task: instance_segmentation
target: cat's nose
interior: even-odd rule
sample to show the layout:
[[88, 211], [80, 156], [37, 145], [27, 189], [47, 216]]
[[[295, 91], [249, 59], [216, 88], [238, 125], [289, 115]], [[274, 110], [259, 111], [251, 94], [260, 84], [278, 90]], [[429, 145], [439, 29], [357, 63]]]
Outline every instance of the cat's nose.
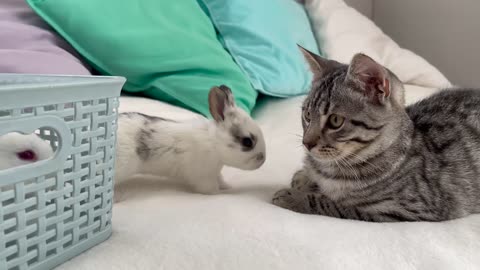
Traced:
[[314, 141], [303, 140], [303, 144], [309, 151], [317, 145], [317, 143], [318, 142]]

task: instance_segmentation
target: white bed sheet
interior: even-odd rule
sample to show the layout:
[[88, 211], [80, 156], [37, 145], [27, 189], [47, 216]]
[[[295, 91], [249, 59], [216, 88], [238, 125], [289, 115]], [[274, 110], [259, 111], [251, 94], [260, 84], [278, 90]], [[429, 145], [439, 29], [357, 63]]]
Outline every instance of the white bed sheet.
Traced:
[[[379, 269], [480, 269], [480, 215], [439, 223], [404, 223], [384, 224], [335, 219], [327, 217], [299, 214], [273, 206], [270, 201], [274, 192], [289, 184], [292, 174], [300, 167], [303, 154], [301, 145], [300, 106], [303, 97], [281, 100], [271, 99], [253, 113], [263, 129], [267, 144], [267, 160], [263, 167], [256, 171], [246, 172], [228, 168], [224, 170], [225, 180], [234, 187], [224, 194], [212, 196], [193, 194], [175, 183], [149, 177], [139, 177], [117, 190], [123, 200], [113, 207], [113, 234], [110, 239], [59, 267], [64, 270], [111, 269], [193, 269], [197, 270], [224, 269], [231, 270], [262, 269], [367, 269], [372, 270]], [[315, 31], [320, 35], [327, 54], [338, 61], [347, 62], [355, 52], [364, 51], [391, 69], [404, 81], [410, 83], [406, 88], [407, 104], [433, 93], [437, 87], [447, 86], [449, 82], [440, 72], [420, 57], [401, 48], [355, 10], [349, 8], [340, 0], [315, 0], [307, 7]], [[121, 101], [120, 111], [138, 111], [149, 114], [178, 119], [192, 118], [193, 113], [159, 102], [141, 98], [123, 97]]]

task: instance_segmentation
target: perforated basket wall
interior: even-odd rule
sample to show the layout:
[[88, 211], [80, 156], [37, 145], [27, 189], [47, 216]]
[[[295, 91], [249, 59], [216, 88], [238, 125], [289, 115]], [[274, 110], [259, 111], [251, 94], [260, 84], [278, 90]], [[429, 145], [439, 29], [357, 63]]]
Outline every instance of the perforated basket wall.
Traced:
[[35, 132], [49, 143], [56, 152], [53, 158], [28, 165], [0, 171], [0, 269], [50, 269], [108, 238], [111, 233], [111, 217], [118, 100], [121, 88], [125, 80], [118, 77], [87, 77], [16, 75], [0, 74], [0, 136], [10, 132], [31, 133]]

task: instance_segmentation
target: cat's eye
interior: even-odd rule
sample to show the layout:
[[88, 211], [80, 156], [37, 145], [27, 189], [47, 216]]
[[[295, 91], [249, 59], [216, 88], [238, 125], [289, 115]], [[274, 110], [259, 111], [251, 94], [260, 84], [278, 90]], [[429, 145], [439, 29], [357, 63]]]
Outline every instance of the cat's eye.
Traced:
[[310, 111], [306, 111], [303, 113], [304, 121], [307, 123], [309, 123], [311, 119], [310, 117], [311, 117]]
[[332, 129], [336, 129], [340, 128], [343, 124], [345, 120], [345, 118], [336, 114], [331, 114], [328, 119], [328, 126]]

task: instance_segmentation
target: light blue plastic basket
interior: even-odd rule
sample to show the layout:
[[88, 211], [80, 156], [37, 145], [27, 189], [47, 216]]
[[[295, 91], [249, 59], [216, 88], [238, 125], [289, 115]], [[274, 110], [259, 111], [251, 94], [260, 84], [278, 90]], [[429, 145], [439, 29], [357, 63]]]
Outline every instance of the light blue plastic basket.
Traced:
[[0, 171], [0, 270], [13, 269], [50, 269], [81, 253], [91, 247], [107, 239], [111, 234], [111, 217], [112, 211], [114, 166], [117, 120], [118, 97], [126, 79], [119, 77], [92, 77], [24, 75], [0, 74], [0, 136], [9, 132], [36, 133], [49, 142], [56, 152], [53, 158], [28, 165]]

